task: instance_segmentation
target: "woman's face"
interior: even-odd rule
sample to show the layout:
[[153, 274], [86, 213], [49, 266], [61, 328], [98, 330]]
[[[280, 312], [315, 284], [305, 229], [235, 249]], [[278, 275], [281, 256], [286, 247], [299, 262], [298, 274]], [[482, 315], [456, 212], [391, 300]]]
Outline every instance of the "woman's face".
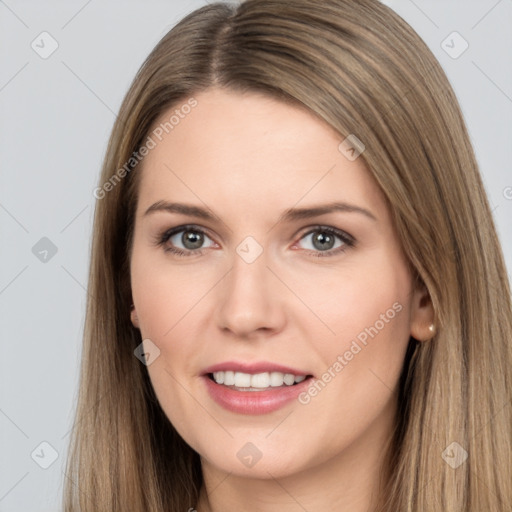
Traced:
[[141, 177], [131, 260], [131, 278], [134, 305], [131, 321], [139, 328], [150, 359], [147, 368], [161, 407], [185, 441], [203, 457], [203, 463], [230, 473], [264, 478], [290, 475], [332, 460], [371, 461], [393, 428], [396, 405], [396, 389], [410, 335], [424, 338], [428, 322], [420, 290], [415, 290], [384, 197], [362, 161], [330, 127], [306, 111], [255, 93], [246, 94], [210, 89], [196, 96], [194, 108], [173, 107], [159, 121], [165, 122], [178, 110], [171, 128], [150, 133], [155, 145], [144, 159]]

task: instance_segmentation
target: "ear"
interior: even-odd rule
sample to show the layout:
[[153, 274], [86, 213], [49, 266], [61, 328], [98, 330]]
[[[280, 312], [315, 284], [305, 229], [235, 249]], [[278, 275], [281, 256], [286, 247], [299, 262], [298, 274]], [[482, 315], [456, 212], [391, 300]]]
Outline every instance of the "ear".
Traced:
[[132, 304], [131, 308], [131, 312], [130, 315], [131, 321], [134, 327], [139, 328], [140, 328], [139, 322], [136, 310], [134, 305]]
[[436, 332], [434, 308], [429, 293], [424, 284], [418, 284], [414, 290], [411, 305], [411, 336], [419, 341], [427, 341], [433, 338]]

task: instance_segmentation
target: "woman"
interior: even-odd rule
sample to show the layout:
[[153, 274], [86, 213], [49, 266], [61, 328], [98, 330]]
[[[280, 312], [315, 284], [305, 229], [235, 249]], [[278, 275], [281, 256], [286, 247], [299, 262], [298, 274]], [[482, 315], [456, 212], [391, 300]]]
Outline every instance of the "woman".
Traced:
[[143, 65], [126, 96], [112, 134], [98, 188], [79, 402], [69, 459], [65, 505], [66, 511], [303, 510], [369, 511], [506, 511], [512, 502], [511, 362], [512, 308], [506, 270], [472, 148], [456, 98], [440, 66], [420, 38], [402, 19], [376, 0], [283, 1], [248, 0], [237, 6], [211, 4], [187, 16], [162, 39]]

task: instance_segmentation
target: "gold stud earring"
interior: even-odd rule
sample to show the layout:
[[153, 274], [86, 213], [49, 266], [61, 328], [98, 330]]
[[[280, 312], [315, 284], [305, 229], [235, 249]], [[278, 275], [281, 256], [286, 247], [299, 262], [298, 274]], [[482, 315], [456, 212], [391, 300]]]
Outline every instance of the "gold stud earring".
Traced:
[[433, 324], [432, 323], [429, 327], [429, 330], [432, 335], [434, 335], [436, 331], [435, 325]]

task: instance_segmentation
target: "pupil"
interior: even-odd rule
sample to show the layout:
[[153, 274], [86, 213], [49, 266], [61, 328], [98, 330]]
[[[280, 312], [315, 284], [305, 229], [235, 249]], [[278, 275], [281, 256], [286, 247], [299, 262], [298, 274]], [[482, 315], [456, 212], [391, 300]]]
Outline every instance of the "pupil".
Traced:
[[334, 244], [334, 238], [332, 235], [324, 233], [319, 233], [313, 237], [313, 244], [317, 249], [322, 250], [327, 250], [332, 248]]
[[189, 249], [195, 249], [199, 248], [203, 244], [204, 238], [203, 234], [191, 231], [183, 232], [182, 238], [182, 242], [185, 247]]

